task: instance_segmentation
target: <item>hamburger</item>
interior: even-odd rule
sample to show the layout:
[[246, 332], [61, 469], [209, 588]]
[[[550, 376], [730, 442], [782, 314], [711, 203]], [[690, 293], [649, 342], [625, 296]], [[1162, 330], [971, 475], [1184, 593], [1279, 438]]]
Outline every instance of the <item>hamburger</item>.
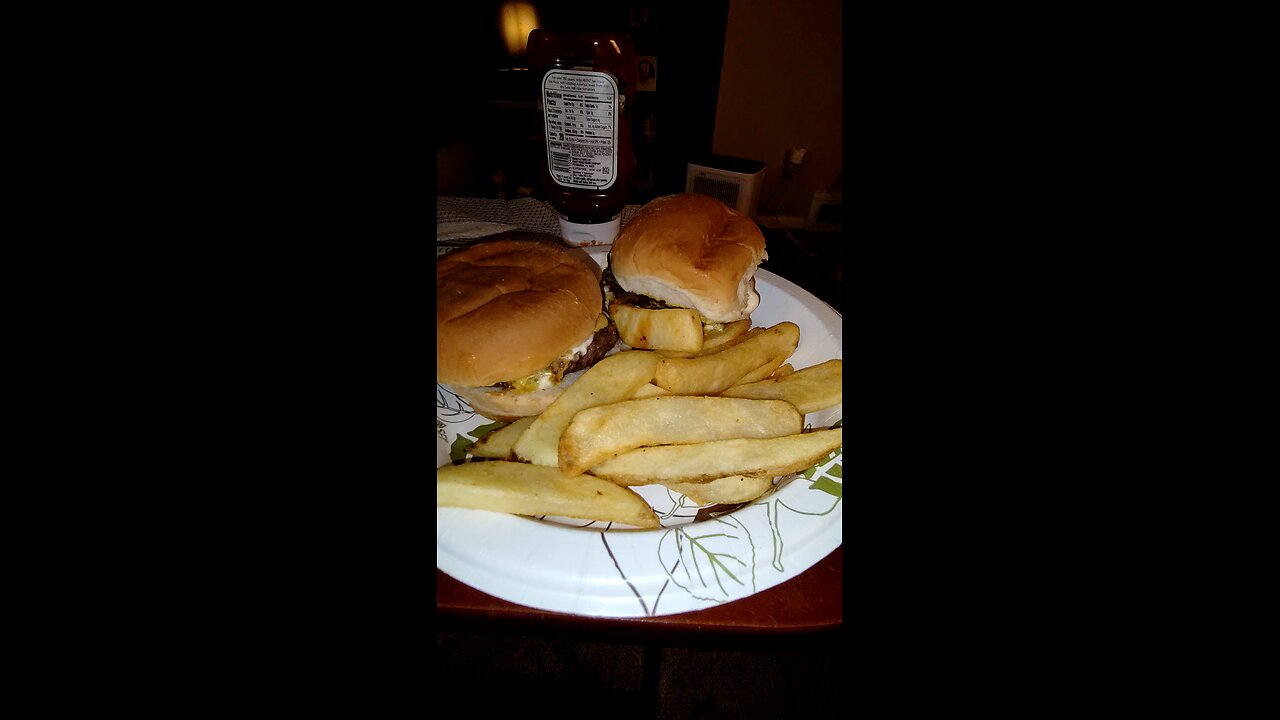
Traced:
[[475, 411], [487, 418], [506, 422], [543, 412], [578, 376], [617, 347], [618, 332], [605, 311], [598, 267], [582, 250], [571, 248], [556, 236], [512, 230], [438, 258], [436, 265], [436, 343], [437, 382], [469, 403]]
[[764, 234], [750, 218], [742, 216], [718, 200], [704, 195], [688, 193], [658, 197], [643, 206], [615, 237], [603, 277], [608, 312], [617, 327], [622, 342], [633, 348], [697, 353], [714, 336], [734, 326], [730, 334], [737, 335], [750, 326], [750, 316], [761, 301], [755, 287], [755, 271], [767, 257]]

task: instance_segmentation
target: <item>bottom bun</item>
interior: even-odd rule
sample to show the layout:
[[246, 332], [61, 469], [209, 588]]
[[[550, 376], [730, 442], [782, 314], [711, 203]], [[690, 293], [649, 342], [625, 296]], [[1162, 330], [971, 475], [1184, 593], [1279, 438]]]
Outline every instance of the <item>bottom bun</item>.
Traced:
[[549, 388], [532, 392], [494, 391], [487, 387], [459, 387], [442, 385], [447, 389], [469, 404], [479, 414], [494, 421], [509, 422], [528, 416], [540, 414], [562, 394], [564, 390], [583, 374], [584, 370], [568, 374], [558, 383]]

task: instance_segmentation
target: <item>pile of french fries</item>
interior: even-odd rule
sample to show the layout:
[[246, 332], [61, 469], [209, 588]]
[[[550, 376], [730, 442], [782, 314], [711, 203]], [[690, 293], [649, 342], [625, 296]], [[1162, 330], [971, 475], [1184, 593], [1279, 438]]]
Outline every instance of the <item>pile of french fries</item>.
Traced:
[[680, 493], [699, 505], [751, 502], [771, 489], [775, 477], [808, 469], [842, 446], [842, 428], [804, 430], [804, 415], [842, 403], [842, 360], [835, 359], [797, 370], [787, 363], [799, 344], [799, 326], [788, 321], [766, 328], [750, 328], [750, 320], [727, 325], [697, 352], [627, 350], [608, 357], [591, 367], [540, 415], [523, 418], [484, 435], [470, 450], [476, 460], [437, 469], [437, 505], [537, 516], [547, 515], [624, 524], [640, 528], [660, 528], [658, 514], [632, 486], [659, 484]]

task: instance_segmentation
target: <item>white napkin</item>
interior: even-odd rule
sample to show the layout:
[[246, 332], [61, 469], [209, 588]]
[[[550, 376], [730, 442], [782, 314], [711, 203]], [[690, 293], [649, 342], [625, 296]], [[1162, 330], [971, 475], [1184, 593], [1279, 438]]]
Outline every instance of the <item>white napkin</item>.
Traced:
[[519, 229], [517, 225], [491, 222], [461, 221], [437, 223], [437, 242], [444, 241], [455, 241], [472, 239], [507, 231]]

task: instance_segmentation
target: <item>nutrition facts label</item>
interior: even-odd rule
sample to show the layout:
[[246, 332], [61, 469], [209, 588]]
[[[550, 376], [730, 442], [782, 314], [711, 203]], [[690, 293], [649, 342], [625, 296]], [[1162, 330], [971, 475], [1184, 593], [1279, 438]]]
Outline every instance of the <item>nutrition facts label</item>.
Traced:
[[606, 73], [590, 71], [552, 70], [545, 75], [542, 82], [542, 96], [546, 133], [549, 170], [555, 181], [562, 186], [585, 189], [606, 189], [616, 181], [619, 104], [620, 96], [615, 78]]

